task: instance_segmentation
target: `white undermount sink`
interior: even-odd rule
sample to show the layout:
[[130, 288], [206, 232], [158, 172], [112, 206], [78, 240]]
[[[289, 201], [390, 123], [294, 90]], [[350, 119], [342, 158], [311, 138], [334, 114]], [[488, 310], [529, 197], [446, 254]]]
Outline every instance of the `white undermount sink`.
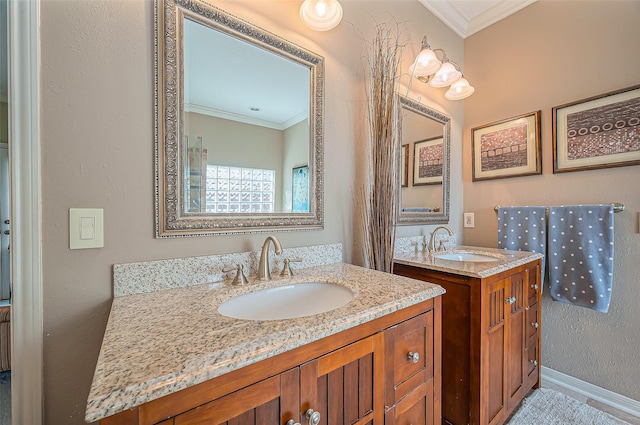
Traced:
[[239, 319], [254, 320], [276, 320], [298, 318], [327, 312], [343, 306], [350, 302], [354, 295], [351, 290], [343, 286], [332, 283], [315, 281], [291, 284], [277, 287], [260, 290], [235, 297], [221, 304], [218, 309], [219, 313], [225, 316]]
[[469, 252], [444, 252], [440, 253], [434, 254], [434, 257], [439, 259], [452, 261], [467, 262], [491, 262], [500, 261], [500, 258], [493, 256]]

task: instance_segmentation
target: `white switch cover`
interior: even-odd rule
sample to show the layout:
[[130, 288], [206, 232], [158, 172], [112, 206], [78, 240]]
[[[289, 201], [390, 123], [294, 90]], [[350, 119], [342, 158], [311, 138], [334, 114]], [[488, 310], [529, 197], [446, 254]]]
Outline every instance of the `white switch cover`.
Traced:
[[475, 227], [474, 220], [474, 213], [465, 213], [463, 214], [464, 218], [464, 227], [467, 228], [471, 228]]
[[69, 215], [70, 249], [100, 248], [104, 246], [103, 219], [103, 209], [70, 208]]

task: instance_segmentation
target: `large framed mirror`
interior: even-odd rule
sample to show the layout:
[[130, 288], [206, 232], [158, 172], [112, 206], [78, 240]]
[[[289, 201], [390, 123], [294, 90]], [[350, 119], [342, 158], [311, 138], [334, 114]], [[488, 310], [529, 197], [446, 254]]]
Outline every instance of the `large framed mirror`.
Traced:
[[323, 128], [324, 58], [200, 0], [156, 0], [156, 237], [162, 237], [286, 230], [318, 229], [323, 227]]
[[399, 137], [398, 160], [401, 179], [397, 209], [398, 207], [397, 224], [402, 225], [439, 224], [449, 222], [450, 144], [450, 117], [402, 95], [398, 95]]

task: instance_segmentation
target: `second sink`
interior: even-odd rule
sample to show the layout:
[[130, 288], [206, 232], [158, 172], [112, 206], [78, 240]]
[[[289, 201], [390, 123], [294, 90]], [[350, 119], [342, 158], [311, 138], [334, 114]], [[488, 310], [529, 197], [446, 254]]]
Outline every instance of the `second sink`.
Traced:
[[239, 319], [254, 320], [276, 320], [298, 318], [327, 312], [343, 306], [350, 302], [354, 295], [351, 290], [338, 284], [323, 282], [304, 282], [260, 290], [235, 297], [221, 304], [218, 309], [219, 313], [225, 316]]
[[434, 254], [434, 257], [440, 259], [445, 260], [467, 262], [486, 262], [499, 261], [502, 259], [492, 256], [486, 255], [468, 252], [443, 252], [445, 253]]

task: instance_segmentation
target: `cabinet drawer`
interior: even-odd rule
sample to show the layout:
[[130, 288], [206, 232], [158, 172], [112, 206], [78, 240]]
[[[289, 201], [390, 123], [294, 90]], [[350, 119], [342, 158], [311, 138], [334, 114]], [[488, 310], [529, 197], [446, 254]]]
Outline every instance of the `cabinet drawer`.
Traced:
[[539, 326], [540, 326], [538, 314], [539, 314], [538, 309], [538, 305], [536, 304], [527, 309], [527, 313], [525, 327], [527, 329], [526, 334], [527, 338], [531, 338], [533, 336], [537, 334]]
[[421, 385], [397, 403], [386, 416], [385, 424], [390, 425], [434, 425], [433, 420], [433, 386], [431, 381], [421, 384]]
[[384, 330], [385, 346], [385, 367], [387, 371], [385, 378], [385, 402], [387, 406], [391, 406], [434, 376], [434, 311], [429, 311], [390, 328]]
[[394, 367], [394, 385], [397, 386], [419, 372], [426, 370], [426, 378], [433, 377], [433, 353], [432, 312], [428, 312], [402, 323], [398, 325], [395, 331], [395, 340], [393, 349]]

